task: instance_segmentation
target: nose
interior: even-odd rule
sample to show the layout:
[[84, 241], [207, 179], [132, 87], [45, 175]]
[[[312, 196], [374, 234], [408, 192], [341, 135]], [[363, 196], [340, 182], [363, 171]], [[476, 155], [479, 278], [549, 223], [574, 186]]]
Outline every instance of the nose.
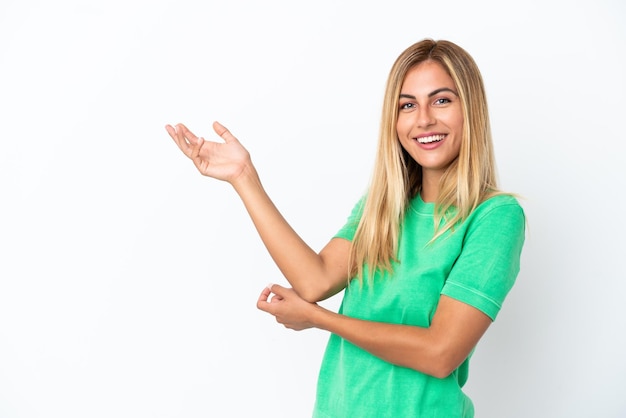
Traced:
[[435, 119], [431, 109], [427, 106], [420, 106], [416, 114], [417, 118], [417, 126], [421, 128], [429, 126], [435, 123]]

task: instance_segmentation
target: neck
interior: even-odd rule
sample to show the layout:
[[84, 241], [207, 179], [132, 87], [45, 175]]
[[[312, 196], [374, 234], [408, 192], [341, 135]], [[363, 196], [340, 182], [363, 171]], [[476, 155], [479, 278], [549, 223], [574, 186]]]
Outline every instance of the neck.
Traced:
[[431, 203], [435, 201], [439, 193], [439, 177], [435, 178], [432, 176], [424, 176], [422, 180], [422, 185], [420, 190], [420, 194], [423, 201], [427, 203]]

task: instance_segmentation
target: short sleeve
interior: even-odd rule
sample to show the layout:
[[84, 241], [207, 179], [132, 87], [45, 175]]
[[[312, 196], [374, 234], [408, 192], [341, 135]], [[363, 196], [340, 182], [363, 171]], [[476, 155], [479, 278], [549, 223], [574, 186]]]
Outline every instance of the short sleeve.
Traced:
[[365, 196], [363, 196], [354, 206], [346, 222], [342, 228], [335, 234], [334, 238], [342, 238], [347, 240], [352, 241], [354, 237], [363, 212], [363, 208], [365, 203]]
[[514, 198], [503, 200], [495, 198], [496, 204], [482, 204], [466, 222], [470, 222], [466, 231], [462, 250], [447, 279], [441, 293], [477, 308], [494, 320], [501, 308], [505, 298], [513, 286], [520, 269], [520, 259], [525, 237], [525, 216], [522, 208]]

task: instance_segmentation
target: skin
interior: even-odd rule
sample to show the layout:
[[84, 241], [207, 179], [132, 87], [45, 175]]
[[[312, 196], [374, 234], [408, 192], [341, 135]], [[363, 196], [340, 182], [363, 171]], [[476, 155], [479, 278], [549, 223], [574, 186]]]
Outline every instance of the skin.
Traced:
[[[388, 362], [442, 378], [446, 377], [465, 360], [491, 323], [490, 318], [475, 308], [446, 296], [441, 297], [430, 327], [426, 328], [360, 320], [335, 313], [324, 308], [317, 303], [339, 292], [347, 285], [350, 242], [335, 237], [318, 253], [311, 249], [287, 223], [266, 193], [247, 151], [241, 144], [223, 125], [215, 122], [212, 129], [224, 142], [207, 141], [198, 137], [182, 124], [166, 126], [166, 130], [181, 150], [194, 164], [201, 174], [230, 183], [241, 198], [260, 236], [273, 259], [292, 287], [288, 288], [274, 284], [263, 289], [257, 301], [258, 309], [273, 315], [277, 322], [292, 330], [317, 328], [336, 334]], [[424, 62], [409, 71], [402, 86], [397, 127], [398, 138], [405, 149], [423, 168], [423, 199], [430, 202], [437, 195], [438, 180], [445, 169], [458, 155], [461, 141], [463, 118], [454, 83], [440, 65], [433, 62]], [[420, 145], [415, 138], [431, 135], [443, 135], [443, 140], [435, 144]]]
[[[454, 82], [441, 65], [433, 61], [425, 61], [412, 69], [407, 73], [401, 89], [398, 118], [396, 129], [401, 144], [411, 157], [422, 166], [423, 179], [422, 200], [432, 202], [437, 197], [439, 180], [444, 172], [459, 154], [463, 130], [463, 117], [461, 105]], [[429, 137], [433, 135], [444, 136], [441, 140], [422, 145], [417, 139]]]
[[191, 160], [202, 175], [229, 182], [241, 198], [261, 238], [273, 259], [287, 280], [304, 300], [315, 302], [326, 299], [342, 290], [347, 282], [348, 263], [350, 243], [341, 239], [333, 239], [318, 253], [311, 249], [296, 233], [286, 221], [266, 193], [246, 149], [241, 144], [225, 127], [214, 121], [213, 128], [216, 134], [222, 139], [223, 143], [206, 141], [192, 133], [184, 124], [166, 125], [167, 131], [183, 153]]

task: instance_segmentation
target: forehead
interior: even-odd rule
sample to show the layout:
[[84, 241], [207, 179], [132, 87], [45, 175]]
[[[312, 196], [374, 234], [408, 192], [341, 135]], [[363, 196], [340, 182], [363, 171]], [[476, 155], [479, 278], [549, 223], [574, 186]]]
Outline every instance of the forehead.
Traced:
[[428, 94], [433, 91], [444, 87], [456, 90], [454, 82], [442, 65], [436, 61], [429, 60], [420, 63], [411, 68], [406, 74], [402, 84], [401, 93], [417, 93]]

